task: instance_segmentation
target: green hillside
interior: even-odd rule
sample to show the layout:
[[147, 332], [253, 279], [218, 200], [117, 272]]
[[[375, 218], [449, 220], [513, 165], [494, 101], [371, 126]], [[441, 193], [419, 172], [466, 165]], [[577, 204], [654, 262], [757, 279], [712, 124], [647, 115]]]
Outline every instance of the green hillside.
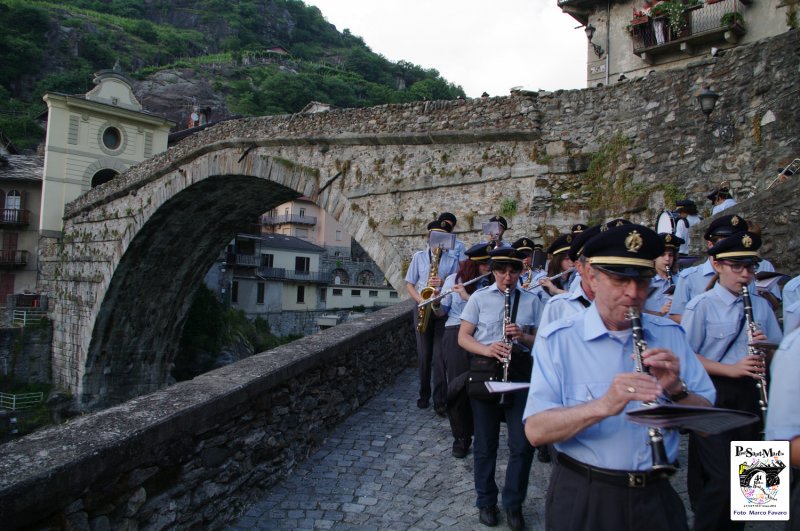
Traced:
[[[133, 78], [142, 81], [165, 69], [189, 69], [207, 82], [224, 101], [229, 114], [258, 115], [297, 112], [312, 99], [343, 107], [355, 107], [429, 99], [452, 99], [463, 95], [463, 89], [444, 80], [437, 71], [405, 62], [394, 63], [371, 51], [359, 36], [337, 31], [316, 8], [295, 0], [154, 0], [145, 3], [138, 0], [63, 0], [58, 3], [23, 0], [0, 0], [0, 113], [0, 129], [21, 149], [31, 148], [44, 139], [35, 118], [46, 108], [40, 97], [46, 90], [80, 94], [92, 88], [92, 72], [111, 67], [116, 62]], [[290, 53], [280, 56], [268, 50], [278, 45]]]

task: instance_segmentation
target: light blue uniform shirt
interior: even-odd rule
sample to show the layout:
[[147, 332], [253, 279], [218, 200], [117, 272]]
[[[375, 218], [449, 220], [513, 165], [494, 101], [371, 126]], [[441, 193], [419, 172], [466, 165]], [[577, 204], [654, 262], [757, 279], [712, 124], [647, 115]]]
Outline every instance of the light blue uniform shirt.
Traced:
[[717, 205], [713, 206], [711, 214], [712, 216], [729, 208], [731, 208], [737, 204], [736, 201], [731, 198], [726, 198], [723, 202]]
[[540, 329], [553, 322], [559, 319], [573, 315], [585, 310], [586, 306], [579, 300], [582, 298], [591, 304], [585, 293], [580, 283], [579, 283], [576, 290], [571, 292], [556, 295], [548, 300], [545, 305], [538, 325]]
[[656, 274], [651, 280], [650, 289], [652, 293], [645, 302], [644, 309], [649, 311], [660, 312], [661, 308], [673, 297], [664, 292], [669, 288], [670, 284], [666, 278], [663, 278]]
[[[496, 284], [492, 284], [473, 293], [461, 313], [461, 320], [471, 323], [476, 327], [473, 336], [480, 344], [488, 345], [498, 341], [502, 341], [504, 337], [504, 319], [505, 297]], [[513, 312], [515, 292], [521, 297], [514, 322], [519, 326], [536, 325], [542, 310], [542, 304], [539, 298], [525, 290], [518, 288], [511, 293], [510, 304]]]
[[800, 435], [800, 410], [797, 406], [797, 387], [800, 380], [800, 328], [786, 336], [781, 343], [773, 358], [770, 369], [771, 378], [769, 386], [769, 405], [767, 413], [765, 432], [766, 440], [791, 440]]
[[[555, 408], [577, 406], [602, 397], [608, 390], [615, 374], [634, 371], [632, 335], [629, 330], [624, 341], [610, 334], [603, 322], [596, 308], [594, 304], [583, 312], [554, 322], [540, 330], [534, 345], [534, 362], [531, 384], [523, 419], [540, 412]], [[618, 470], [650, 470], [653, 465], [647, 427], [629, 422], [623, 413], [606, 418], [590, 426], [569, 439], [555, 443], [555, 448], [588, 465]], [[691, 350], [679, 325], [665, 318], [643, 314], [641, 319], [647, 346], [669, 348], [680, 359], [680, 376], [686, 382], [688, 389], [714, 403], [715, 390], [705, 370]], [[678, 456], [679, 434], [674, 430], [662, 430], [668, 459], [673, 462]], [[641, 408], [641, 402], [628, 403], [625, 410]]]
[[467, 258], [465, 251], [465, 245], [462, 240], [456, 239], [455, 244], [453, 249], [447, 251], [453, 258], [459, 262]]
[[791, 279], [784, 285], [782, 293], [784, 313], [784, 321], [785, 323], [786, 316], [785, 312], [787, 308], [793, 305], [800, 300], [800, 275]]
[[785, 334], [786, 334], [800, 327], [800, 300], [798, 300], [788, 307], [784, 307], [783, 325]]
[[709, 258], [704, 263], [697, 266], [690, 267], [680, 271], [676, 281], [676, 288], [673, 295], [670, 311], [670, 315], [676, 314], [679, 315], [683, 314], [687, 303], [694, 297], [704, 292], [715, 273]]
[[[447, 312], [447, 319], [445, 323], [445, 327], [455, 326], [459, 325], [461, 321], [461, 314], [467, 301], [463, 300], [460, 294], [452, 292], [441, 299], [440, 303], [442, 308]], [[454, 273], [446, 278], [442, 288], [442, 292], [451, 290], [455, 284], [456, 274]], [[482, 286], [490, 281], [490, 277], [486, 277], [477, 283]]]
[[[428, 248], [414, 253], [405, 278], [406, 283], [412, 284], [419, 293], [427, 284], [430, 271], [432, 254]], [[438, 269], [438, 277], [445, 278], [449, 275], [456, 272], [458, 265], [458, 261], [446, 252], [442, 252], [439, 262]]]
[[[747, 327], [740, 325], [744, 315], [744, 305], [741, 295], [735, 295], [718, 283], [711, 290], [692, 299], [686, 307], [681, 324], [686, 333], [691, 348], [697, 353], [707, 359], [725, 364], [734, 364], [748, 355]], [[761, 296], [751, 293], [751, 299], [754, 320], [766, 335], [769, 342], [778, 343], [782, 338], [782, 333], [769, 303]]]
[[580, 288], [581, 282], [581, 274], [576, 270], [571, 276], [568, 287], [567, 291], [573, 292]]

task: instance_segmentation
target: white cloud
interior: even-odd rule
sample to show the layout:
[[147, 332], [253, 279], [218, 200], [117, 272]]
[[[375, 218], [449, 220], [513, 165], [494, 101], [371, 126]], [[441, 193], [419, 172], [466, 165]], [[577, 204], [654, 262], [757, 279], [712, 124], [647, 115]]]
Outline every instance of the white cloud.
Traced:
[[555, 0], [322, 0], [306, 0], [306, 4], [318, 7], [327, 20], [341, 31], [346, 28], [363, 39], [372, 50], [393, 61], [404, 60], [439, 71], [445, 79], [463, 87], [469, 97], [476, 97], [486, 90], [491, 96], [507, 95], [511, 87], [520, 86], [532, 90], [541, 89], [550, 90], [580, 88], [585, 87], [587, 43], [583, 31], [575, 29], [577, 22], [558, 8]]

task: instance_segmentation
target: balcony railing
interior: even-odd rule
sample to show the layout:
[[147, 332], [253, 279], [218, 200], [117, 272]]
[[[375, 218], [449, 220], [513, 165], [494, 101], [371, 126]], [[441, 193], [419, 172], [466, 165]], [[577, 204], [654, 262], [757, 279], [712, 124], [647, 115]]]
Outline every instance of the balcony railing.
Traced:
[[311, 272], [292, 270], [281, 268], [259, 267], [257, 270], [257, 275], [267, 280], [286, 280], [313, 283], [321, 283], [326, 284], [330, 281], [325, 274], [320, 272]]
[[16, 267], [25, 266], [28, 262], [28, 250], [0, 250], [0, 266], [9, 267]]
[[0, 210], [0, 225], [12, 225], [25, 226], [29, 224], [30, 210], [5, 208]]
[[724, 0], [713, 2], [706, 1], [706, 3], [687, 7], [684, 11], [680, 32], [673, 30], [666, 17], [638, 19], [631, 22], [630, 28], [633, 44], [633, 52], [641, 57], [647, 62], [652, 62], [653, 56], [680, 51], [689, 54], [693, 53], [693, 46], [699, 44], [722, 42], [736, 43], [745, 32], [745, 7], [750, 1], [736, 0]]
[[317, 222], [317, 217], [294, 215], [289, 215], [271, 216], [263, 215], [261, 219], [262, 224], [266, 225], [295, 224], [314, 226]]

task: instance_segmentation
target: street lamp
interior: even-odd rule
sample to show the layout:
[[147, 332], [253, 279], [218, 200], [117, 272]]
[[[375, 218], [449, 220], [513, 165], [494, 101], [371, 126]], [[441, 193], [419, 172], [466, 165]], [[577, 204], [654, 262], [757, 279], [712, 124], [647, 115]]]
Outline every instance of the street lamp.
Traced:
[[590, 24], [585, 26], [585, 33], [589, 42], [593, 48], [594, 51], [598, 58], [602, 57], [604, 52], [601, 46], [596, 44], [592, 42], [593, 37], [596, 29]]
[[711, 90], [707, 85], [697, 96], [697, 100], [703, 113], [706, 118], [706, 133], [711, 134], [715, 134], [722, 140], [729, 143], [733, 142], [735, 135], [735, 130], [733, 121], [727, 116], [723, 117], [720, 121], [711, 121], [710, 116], [715, 109], [716, 103], [720, 96]]

